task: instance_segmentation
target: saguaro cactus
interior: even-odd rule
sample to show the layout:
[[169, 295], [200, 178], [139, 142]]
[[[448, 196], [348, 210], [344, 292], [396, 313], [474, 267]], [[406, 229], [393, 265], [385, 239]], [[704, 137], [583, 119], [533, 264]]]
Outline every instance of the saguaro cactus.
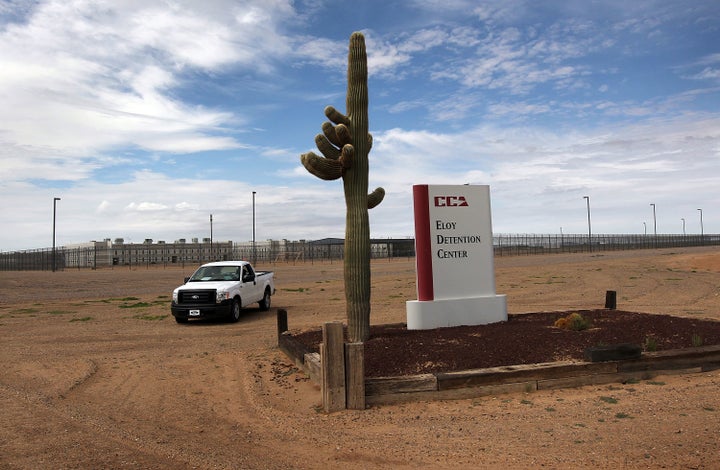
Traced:
[[366, 341], [369, 336], [370, 314], [370, 247], [368, 210], [378, 205], [384, 197], [384, 189], [378, 188], [368, 195], [368, 155], [372, 145], [372, 137], [368, 131], [368, 111], [367, 60], [364, 37], [360, 32], [354, 32], [350, 38], [348, 61], [348, 79], [345, 116], [331, 106], [325, 107], [325, 114], [330, 121], [322, 124], [322, 133], [316, 136], [315, 143], [323, 157], [311, 152], [301, 155], [301, 162], [310, 173], [324, 180], [333, 180], [342, 178], [346, 204], [346, 222], [344, 272], [347, 317], [350, 342]]

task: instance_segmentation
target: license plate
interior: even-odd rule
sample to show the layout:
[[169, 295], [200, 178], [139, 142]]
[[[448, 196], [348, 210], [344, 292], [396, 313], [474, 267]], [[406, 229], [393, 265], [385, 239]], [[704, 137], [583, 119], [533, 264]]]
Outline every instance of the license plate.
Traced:
[[200, 316], [200, 310], [189, 310], [189, 316]]

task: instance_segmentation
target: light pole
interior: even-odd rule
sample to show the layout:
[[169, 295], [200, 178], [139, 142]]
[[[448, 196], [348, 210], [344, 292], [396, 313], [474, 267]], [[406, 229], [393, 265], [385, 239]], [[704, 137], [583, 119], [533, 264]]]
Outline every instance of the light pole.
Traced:
[[681, 218], [682, 222], [683, 231], [683, 235], [686, 235], [686, 227], [685, 218]]
[[647, 225], [645, 221], [643, 221], [644, 231], [644, 235], [647, 235]]
[[653, 219], [654, 235], [657, 236], [657, 232], [656, 213], [656, 205], [655, 203], [651, 203], [650, 206], [652, 206], [653, 212]]
[[211, 213], [210, 215], [210, 262], [214, 261], [213, 256], [213, 217]]
[[252, 191], [252, 241], [253, 261], [253, 265], [255, 265], [257, 261], [256, 256], [256, 250], [255, 227], [255, 199], [256, 191]]
[[588, 237], [589, 251], [592, 251], [591, 236], [591, 216], [590, 211], [589, 196], [584, 196], [582, 197], [586, 200], [587, 208], [588, 230]]
[[52, 272], [56, 272], [56, 261], [55, 251], [56, 217], [56, 202], [62, 199], [58, 197], [53, 197], [53, 223], [52, 246]]
[[704, 235], [703, 218], [703, 213], [701, 208], [696, 209], [699, 211], [700, 215], [700, 221], [701, 235], [701, 239]]

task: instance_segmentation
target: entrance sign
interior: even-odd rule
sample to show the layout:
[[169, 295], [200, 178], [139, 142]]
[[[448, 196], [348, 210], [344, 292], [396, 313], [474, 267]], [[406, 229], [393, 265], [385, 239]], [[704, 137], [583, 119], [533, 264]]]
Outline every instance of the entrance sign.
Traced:
[[407, 302], [407, 329], [430, 329], [439, 327], [484, 324], [507, 320], [506, 296], [495, 294], [494, 265], [489, 186], [485, 185], [413, 185], [415, 228], [417, 292], [418, 300]]

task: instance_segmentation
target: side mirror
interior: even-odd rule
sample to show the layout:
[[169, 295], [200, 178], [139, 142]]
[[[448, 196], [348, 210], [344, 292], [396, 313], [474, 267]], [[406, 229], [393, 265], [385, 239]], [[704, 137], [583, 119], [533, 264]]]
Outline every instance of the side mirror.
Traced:
[[250, 273], [243, 275], [243, 282], [253, 282], [255, 279], [255, 275], [253, 274], [248, 274]]
[[190, 278], [191, 277], [185, 277], [184, 280], [184, 284], [187, 284], [189, 282]]

